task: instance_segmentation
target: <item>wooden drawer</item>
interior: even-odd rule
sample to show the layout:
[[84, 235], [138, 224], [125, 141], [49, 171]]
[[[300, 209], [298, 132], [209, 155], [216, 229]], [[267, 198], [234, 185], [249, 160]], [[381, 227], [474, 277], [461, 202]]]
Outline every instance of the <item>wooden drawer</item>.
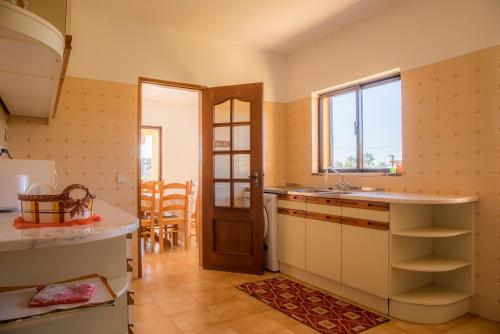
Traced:
[[389, 203], [379, 202], [365, 201], [351, 200], [343, 199], [342, 202], [342, 206], [345, 207], [361, 209], [369, 210], [382, 211], [389, 211]]
[[278, 214], [282, 214], [294, 216], [305, 218], [306, 216], [306, 212], [302, 210], [298, 210], [294, 209], [286, 208], [279, 207], [278, 210]]
[[342, 217], [342, 224], [360, 227], [379, 230], [385, 230], [385, 231], [389, 230], [389, 223], [364, 219]]
[[307, 212], [306, 214], [306, 218], [311, 219], [325, 221], [335, 223], [341, 223], [342, 219], [342, 217], [335, 215], [327, 214], [323, 213], [311, 212]]

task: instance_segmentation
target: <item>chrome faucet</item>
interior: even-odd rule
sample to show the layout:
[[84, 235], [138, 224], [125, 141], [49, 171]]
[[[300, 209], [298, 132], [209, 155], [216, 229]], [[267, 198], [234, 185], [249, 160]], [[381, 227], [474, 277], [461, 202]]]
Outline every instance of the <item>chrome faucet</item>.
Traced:
[[331, 166], [325, 169], [324, 168], [324, 172], [328, 174], [329, 172], [333, 172], [340, 176], [341, 177], [341, 181], [337, 183], [336, 187], [341, 190], [344, 191], [348, 190], [350, 186], [349, 183], [344, 180], [344, 174], [340, 172], [336, 169]]

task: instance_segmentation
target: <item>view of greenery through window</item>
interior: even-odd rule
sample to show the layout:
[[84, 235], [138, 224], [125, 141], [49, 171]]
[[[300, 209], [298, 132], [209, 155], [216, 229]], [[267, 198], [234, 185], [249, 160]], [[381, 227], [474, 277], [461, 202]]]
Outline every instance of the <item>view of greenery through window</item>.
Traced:
[[[401, 161], [402, 157], [401, 108], [401, 90], [399, 77], [373, 83], [354, 87], [330, 96], [330, 117], [331, 121], [330, 128], [330, 155], [331, 165], [337, 169], [388, 169], [392, 163]], [[362, 152], [362, 162], [357, 161], [358, 152]]]

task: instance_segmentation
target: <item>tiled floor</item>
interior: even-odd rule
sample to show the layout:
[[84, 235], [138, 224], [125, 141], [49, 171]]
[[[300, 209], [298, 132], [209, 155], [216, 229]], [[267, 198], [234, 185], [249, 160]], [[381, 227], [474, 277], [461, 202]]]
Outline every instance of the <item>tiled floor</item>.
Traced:
[[[235, 286], [243, 282], [264, 279], [258, 276], [203, 270], [198, 265], [198, 252], [195, 245], [189, 250], [177, 249], [159, 253], [146, 254], [143, 258], [143, 279], [134, 281], [135, 299], [135, 334], [206, 333], [222, 334], [231, 333], [277, 333], [281, 334], [304, 333], [317, 333], [309, 328], [239, 291]], [[448, 324], [436, 326], [422, 326], [394, 320], [364, 332], [368, 334], [408, 333], [417, 334], [496, 334], [500, 333], [500, 324], [471, 316], [465, 316]], [[263, 276], [270, 277], [273, 275], [268, 273]]]

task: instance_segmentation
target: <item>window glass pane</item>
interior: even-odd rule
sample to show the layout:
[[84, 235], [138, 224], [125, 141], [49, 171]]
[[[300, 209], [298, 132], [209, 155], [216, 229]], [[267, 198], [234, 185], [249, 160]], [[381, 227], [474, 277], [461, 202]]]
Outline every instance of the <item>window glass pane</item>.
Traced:
[[233, 156], [233, 178], [244, 179], [248, 179], [250, 174], [250, 154], [236, 154], [234, 155]]
[[214, 202], [215, 206], [226, 206], [226, 207], [230, 206], [230, 183], [228, 182], [215, 182], [214, 185]]
[[222, 154], [216, 154], [218, 155], [214, 155], [214, 178], [221, 179], [229, 179], [230, 177], [230, 155], [228, 154], [220, 155]]
[[250, 127], [249, 125], [245, 125], [243, 126], [233, 126], [233, 150], [249, 150], [250, 148]]
[[214, 135], [213, 139], [214, 139], [213, 147], [214, 151], [229, 151], [230, 149], [231, 144], [230, 131], [230, 127], [215, 127], [214, 130]]
[[233, 184], [234, 198], [234, 207], [242, 207], [246, 208], [250, 207], [250, 183], [235, 183]]
[[250, 102], [241, 101], [234, 98], [233, 103], [233, 122], [249, 122], [250, 120]]
[[387, 82], [364, 86], [362, 89], [362, 106], [363, 128], [363, 168], [390, 168], [393, 156], [395, 161], [402, 161], [402, 140], [401, 117], [401, 93], [400, 80], [392, 80]]
[[161, 151], [160, 153], [161, 141], [160, 128], [147, 128], [143, 127], [141, 130], [141, 181], [158, 181], [160, 178], [160, 161]]
[[333, 164], [334, 168], [343, 169], [349, 169], [356, 168], [356, 136], [354, 131], [356, 119], [356, 91], [351, 91], [341, 94], [332, 96], [330, 99], [330, 104], [332, 116], [331, 119], [331, 145]]
[[231, 106], [230, 100], [226, 100], [226, 101], [220, 104], [214, 106], [214, 123], [229, 123], [230, 121], [230, 108], [231, 110], [230, 104]]

